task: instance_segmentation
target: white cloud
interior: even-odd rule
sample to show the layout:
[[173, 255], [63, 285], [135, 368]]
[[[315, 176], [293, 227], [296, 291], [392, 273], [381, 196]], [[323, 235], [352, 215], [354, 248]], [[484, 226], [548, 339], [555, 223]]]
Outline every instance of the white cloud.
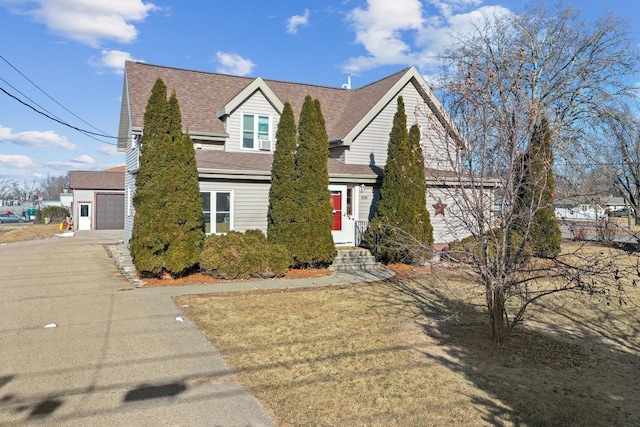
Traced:
[[91, 165], [95, 163], [93, 158], [91, 156], [87, 155], [82, 155], [72, 159], [73, 162], [87, 165]]
[[33, 147], [52, 147], [67, 150], [77, 150], [78, 146], [68, 141], [66, 137], [61, 136], [52, 131], [28, 131], [16, 133], [12, 133], [11, 128], [0, 126], [0, 141], [8, 141], [18, 145], [30, 146]]
[[138, 0], [32, 0], [23, 2], [10, 2], [11, 10], [20, 12], [31, 16], [36, 20], [45, 24], [50, 31], [54, 33], [90, 46], [97, 47], [104, 41], [111, 41], [121, 43], [129, 43], [137, 39], [138, 31], [132, 23], [143, 22], [152, 11], [160, 10], [156, 5]]
[[297, 34], [298, 28], [299, 27], [308, 25], [308, 21], [310, 14], [310, 9], [305, 9], [304, 15], [294, 15], [288, 19], [287, 29], [287, 33], [293, 34]]
[[8, 166], [14, 169], [26, 169], [35, 168], [37, 165], [30, 157], [22, 155], [0, 155], [0, 163], [4, 166]]
[[219, 65], [216, 72], [227, 74], [246, 76], [250, 74], [256, 65], [250, 59], [243, 58], [239, 55], [234, 53], [222, 52], [216, 52], [217, 61]]
[[89, 64], [94, 67], [101, 69], [108, 69], [116, 74], [123, 75], [124, 71], [124, 62], [128, 60], [141, 62], [145, 62], [140, 59], [133, 58], [129, 52], [127, 52], [116, 50], [109, 50], [103, 49], [101, 52], [101, 56], [98, 60], [93, 57], [89, 60]]
[[94, 159], [88, 155], [82, 155], [65, 162], [59, 161], [46, 162], [44, 165], [47, 167], [55, 169], [64, 169], [68, 170], [73, 169], [92, 170], [96, 167]]
[[351, 58], [347, 67], [347, 71], [356, 72], [381, 65], [389, 64], [406, 63], [410, 62], [410, 47], [402, 40], [402, 31], [419, 30], [423, 24], [421, 0], [397, 0], [393, 2], [386, 0], [367, 0], [367, 9], [356, 8], [347, 17], [352, 23], [356, 33], [356, 41], [362, 45], [370, 55]]
[[116, 156], [114, 155], [124, 155], [124, 153], [118, 151], [117, 146], [111, 145], [101, 145], [98, 149], [99, 152], [103, 154]]
[[424, 70], [436, 63], [438, 54], [450, 43], [450, 33], [468, 33], [473, 27], [473, 23], [488, 15], [511, 13], [503, 6], [481, 6], [484, 0], [427, 0], [436, 12], [429, 15], [424, 11], [420, 0], [398, 0], [391, 2], [384, 0], [367, 0], [367, 9], [355, 8], [348, 16], [356, 33], [356, 41], [366, 49], [367, 55], [350, 58], [344, 67], [345, 71], [356, 73], [368, 69], [390, 64], [415, 65]]

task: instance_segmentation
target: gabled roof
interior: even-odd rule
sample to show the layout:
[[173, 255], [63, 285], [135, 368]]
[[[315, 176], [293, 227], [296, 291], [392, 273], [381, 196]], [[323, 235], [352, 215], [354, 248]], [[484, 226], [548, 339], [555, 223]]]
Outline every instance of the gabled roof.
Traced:
[[125, 184], [125, 173], [122, 167], [118, 167], [103, 171], [69, 171], [69, 187], [73, 190], [124, 190]]
[[272, 91], [262, 78], [258, 77], [241, 91], [241, 92], [223, 106], [223, 108], [217, 112], [217, 116], [221, 118], [233, 112], [237, 108], [256, 91], [261, 91], [264, 95], [271, 103], [274, 108], [280, 113], [284, 110], [284, 105]]
[[[171, 91], [175, 90], [180, 103], [183, 125], [194, 137], [202, 136], [225, 138], [227, 134], [221, 117], [230, 113], [248, 96], [259, 89], [279, 112], [286, 101], [290, 103], [297, 118], [306, 95], [320, 100], [330, 141], [340, 141], [348, 145], [357, 135], [407, 83], [412, 81], [425, 97], [433, 96], [421, 75], [413, 66], [358, 89], [348, 89], [236, 76], [174, 68], [127, 61], [125, 65], [125, 80], [123, 92], [122, 118], [130, 117], [132, 130], [142, 130], [144, 111], [154, 83], [160, 77]], [[119, 149], [126, 148], [127, 128], [121, 121]], [[432, 109], [440, 104], [434, 99], [424, 99]]]

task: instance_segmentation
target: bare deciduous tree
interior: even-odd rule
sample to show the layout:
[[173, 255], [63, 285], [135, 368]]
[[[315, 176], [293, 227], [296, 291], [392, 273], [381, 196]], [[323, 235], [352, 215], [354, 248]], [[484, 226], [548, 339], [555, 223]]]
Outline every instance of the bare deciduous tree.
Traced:
[[33, 180], [29, 181], [25, 179], [21, 184], [17, 181], [13, 182], [13, 196], [20, 201], [21, 205], [29, 201], [33, 201], [34, 197], [36, 197], [38, 192], [37, 181], [35, 178]]
[[5, 177], [0, 177], [0, 200], [6, 200], [12, 198], [13, 194], [13, 181]]
[[634, 214], [636, 226], [640, 221], [640, 120], [627, 104], [623, 104], [617, 108], [609, 108], [603, 118], [604, 127], [602, 137], [608, 143], [594, 154], [595, 162], [599, 164], [624, 199], [626, 204]]
[[68, 175], [54, 176], [48, 173], [47, 177], [41, 180], [39, 189], [38, 190], [39, 194], [43, 199], [48, 200], [55, 200], [59, 199], [60, 195], [63, 191], [63, 189], [68, 187]]
[[[629, 277], [621, 272], [623, 264], [611, 254], [574, 248], [553, 257], [533, 259], [528, 243], [535, 215], [543, 206], [542, 197], [531, 197], [524, 209], [518, 197], [525, 178], [526, 166], [523, 159], [534, 132], [543, 117], [548, 119], [555, 158], [559, 165], [589, 157], [588, 147], [581, 142], [598, 124], [604, 108], [633, 93], [627, 78], [634, 73], [638, 54], [623, 24], [608, 15], [594, 23], [582, 21], [572, 9], [552, 10], [539, 7], [522, 15], [491, 16], [476, 24], [473, 34], [459, 37], [445, 55], [444, 83], [440, 90], [445, 109], [466, 140], [465, 148], [448, 143], [440, 147], [448, 169], [456, 173], [457, 185], [451, 186], [447, 221], [452, 235], [461, 237], [470, 233], [471, 237], [452, 247], [451, 257], [468, 263], [469, 280], [483, 286], [489, 318], [491, 339], [500, 343], [507, 338], [513, 327], [522, 321], [528, 305], [545, 296], [560, 291], [571, 291], [612, 298]], [[486, 190], [498, 182], [500, 190], [496, 193]], [[424, 114], [433, 114], [425, 107]], [[545, 185], [541, 182], [527, 185]]]

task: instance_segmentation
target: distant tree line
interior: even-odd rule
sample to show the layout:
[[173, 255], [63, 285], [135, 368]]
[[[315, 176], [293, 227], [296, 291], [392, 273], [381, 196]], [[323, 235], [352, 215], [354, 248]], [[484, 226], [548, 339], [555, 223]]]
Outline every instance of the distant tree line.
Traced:
[[54, 176], [49, 174], [44, 178], [40, 179], [34, 178], [21, 180], [0, 176], [0, 201], [5, 205], [10, 201], [18, 203], [22, 205], [36, 202], [40, 199], [45, 200], [58, 200], [64, 188], [68, 188], [69, 184], [69, 179], [68, 175]]

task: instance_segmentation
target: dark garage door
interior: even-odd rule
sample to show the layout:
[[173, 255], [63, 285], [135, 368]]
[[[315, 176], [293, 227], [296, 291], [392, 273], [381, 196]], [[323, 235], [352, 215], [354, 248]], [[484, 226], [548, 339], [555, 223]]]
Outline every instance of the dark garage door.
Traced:
[[119, 229], [124, 229], [124, 194], [120, 193], [108, 194], [105, 193], [96, 195], [96, 230]]

